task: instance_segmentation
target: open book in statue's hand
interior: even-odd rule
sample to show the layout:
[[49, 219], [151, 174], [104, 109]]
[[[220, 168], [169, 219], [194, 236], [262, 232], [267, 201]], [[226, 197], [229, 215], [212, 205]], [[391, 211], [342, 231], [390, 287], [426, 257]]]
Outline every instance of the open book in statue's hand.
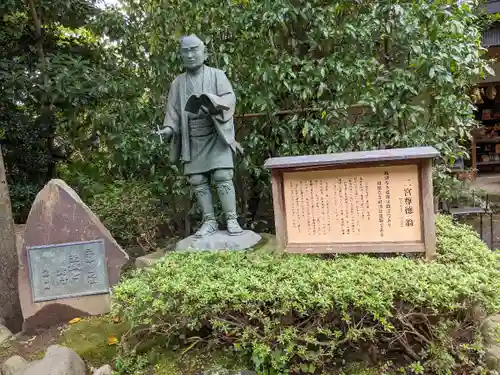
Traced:
[[185, 110], [191, 113], [197, 114], [203, 106], [207, 111], [209, 113], [214, 114], [219, 112], [222, 110], [229, 110], [230, 108], [222, 104], [217, 101], [217, 97], [215, 95], [207, 94], [202, 94], [198, 96], [193, 94], [188, 100], [185, 106]]

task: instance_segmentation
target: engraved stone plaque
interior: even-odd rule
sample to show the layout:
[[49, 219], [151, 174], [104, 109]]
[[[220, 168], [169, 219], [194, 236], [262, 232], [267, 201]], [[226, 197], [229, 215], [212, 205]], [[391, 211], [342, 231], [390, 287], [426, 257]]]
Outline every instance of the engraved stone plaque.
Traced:
[[39, 302], [66, 298], [109, 293], [109, 283], [107, 269], [104, 240], [91, 241], [28, 247], [28, 262], [33, 302]]

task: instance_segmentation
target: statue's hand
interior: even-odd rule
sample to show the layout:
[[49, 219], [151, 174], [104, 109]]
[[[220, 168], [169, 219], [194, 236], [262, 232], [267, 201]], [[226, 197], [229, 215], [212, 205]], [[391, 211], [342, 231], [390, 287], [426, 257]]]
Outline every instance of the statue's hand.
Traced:
[[222, 109], [218, 107], [210, 106], [208, 107], [204, 105], [203, 104], [200, 108], [202, 112], [206, 113], [204, 114], [216, 115], [220, 114], [222, 111]]
[[171, 127], [168, 126], [162, 129], [153, 131], [153, 134], [160, 135], [166, 135], [164, 136], [168, 139], [167, 140], [171, 138], [173, 134], [173, 131]]
[[217, 115], [221, 113], [222, 113], [222, 109], [219, 107], [213, 107], [211, 108], [210, 109], [210, 114], [213, 115]]
[[233, 147], [234, 145], [235, 152], [236, 152], [243, 156], [244, 154], [244, 150], [242, 146], [237, 142], [235, 140]]

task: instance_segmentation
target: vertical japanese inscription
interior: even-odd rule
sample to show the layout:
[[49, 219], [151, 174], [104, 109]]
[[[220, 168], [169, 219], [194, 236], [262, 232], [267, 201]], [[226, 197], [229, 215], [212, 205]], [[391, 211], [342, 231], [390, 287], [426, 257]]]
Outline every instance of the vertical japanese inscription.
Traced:
[[410, 179], [409, 179], [405, 181], [404, 194], [404, 210], [405, 214], [404, 219], [404, 226], [407, 227], [413, 227], [414, 225], [414, 218], [413, 216], [414, 212], [413, 191], [412, 183]]
[[362, 200], [360, 198], [359, 192], [359, 188], [358, 179], [361, 177], [355, 176], [353, 180], [354, 198], [354, 205], [356, 212], [352, 214], [357, 218], [355, 231], [358, 235], [361, 231], [361, 219], [363, 218], [364, 212], [362, 211], [361, 204]]
[[56, 273], [57, 283], [60, 285], [65, 285], [68, 283], [69, 279], [67, 269], [68, 268], [64, 265], [62, 265], [58, 267]]
[[86, 249], [85, 250], [85, 264], [87, 271], [88, 269], [86, 276], [86, 280], [88, 284], [92, 285], [96, 283], [97, 275], [96, 277], [95, 269], [97, 265], [97, 258], [95, 253], [92, 249], [88, 248]]
[[377, 181], [377, 193], [378, 201], [377, 199], [378, 215], [379, 228], [380, 232], [380, 237], [384, 237], [384, 216], [383, 212], [382, 187], [382, 181]]
[[344, 197], [345, 194], [343, 188], [343, 182], [342, 178], [339, 178], [338, 180], [339, 202], [338, 202], [340, 209], [340, 229], [342, 236], [346, 235], [347, 234], [346, 227], [347, 227], [346, 214], [344, 202], [345, 198]]
[[298, 233], [302, 233], [302, 228], [301, 223], [304, 216], [303, 210], [304, 206], [302, 203], [303, 195], [301, 183], [294, 181], [291, 185], [290, 189], [291, 189], [292, 202], [291, 207], [291, 218], [293, 227]]
[[326, 235], [329, 235], [332, 231], [332, 210], [330, 205], [331, 203], [332, 196], [330, 188], [330, 182], [327, 180], [324, 181], [325, 187], [325, 202], [326, 226]]
[[310, 172], [301, 171], [284, 173], [285, 206], [287, 223], [287, 240], [292, 243], [330, 243], [379, 242], [421, 241], [419, 218], [418, 167], [414, 166], [401, 166], [343, 169], [331, 171], [326, 170]]
[[386, 224], [388, 228], [392, 228], [392, 224], [391, 203], [391, 196], [390, 179], [390, 175], [388, 171], [384, 171], [385, 197], [385, 204], [386, 220]]
[[78, 282], [80, 279], [82, 267], [80, 255], [77, 253], [73, 253], [69, 255], [69, 264], [68, 269], [71, 274], [71, 280]]
[[42, 272], [42, 281], [44, 288], [45, 291], [50, 290], [51, 286], [50, 277], [50, 272], [48, 269], [44, 268]]
[[364, 194], [365, 192], [364, 198], [366, 213], [366, 218], [369, 222], [371, 219], [371, 208], [370, 201], [371, 197], [369, 193], [369, 187], [368, 182], [367, 180], [363, 180], [364, 184]]
[[28, 252], [30, 279], [34, 302], [85, 295], [108, 293], [109, 287], [105, 258], [104, 241], [85, 242], [29, 247]]

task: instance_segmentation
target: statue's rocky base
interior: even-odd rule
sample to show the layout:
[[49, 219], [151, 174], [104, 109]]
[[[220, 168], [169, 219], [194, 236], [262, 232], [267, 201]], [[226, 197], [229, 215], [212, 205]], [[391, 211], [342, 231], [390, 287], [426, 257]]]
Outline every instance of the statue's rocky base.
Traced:
[[248, 249], [253, 247], [262, 240], [261, 236], [253, 231], [245, 230], [240, 235], [231, 235], [226, 231], [219, 231], [209, 236], [199, 238], [192, 235], [178, 242], [175, 249], [177, 251], [201, 251], [228, 250], [239, 251]]

